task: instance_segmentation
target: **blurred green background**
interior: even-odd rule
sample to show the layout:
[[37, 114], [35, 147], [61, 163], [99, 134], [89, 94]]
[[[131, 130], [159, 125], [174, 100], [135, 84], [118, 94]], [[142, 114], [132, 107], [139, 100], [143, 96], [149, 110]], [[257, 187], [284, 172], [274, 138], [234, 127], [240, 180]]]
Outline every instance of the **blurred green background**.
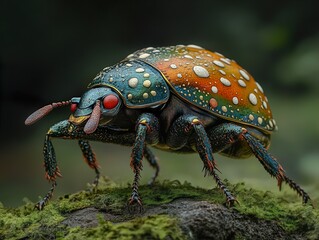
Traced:
[[[58, 109], [41, 121], [30, 127], [24, 126], [24, 119], [33, 111], [50, 102], [69, 99], [82, 94], [87, 85], [102, 68], [116, 63], [132, 52], [143, 47], [185, 44], [196, 44], [234, 59], [252, 74], [263, 87], [268, 97], [276, 120], [279, 126], [279, 131], [273, 135], [271, 153], [276, 156], [285, 168], [288, 174], [308, 190], [311, 196], [319, 196], [319, 16], [315, 7], [315, 1], [275, 1], [277, 3], [249, 1], [164, 1], [56, 1], [31, 0], [26, 1], [2, 0], [0, 8], [1, 86], [0, 119], [1, 123], [0, 140], [0, 201], [6, 206], [16, 206], [21, 204], [24, 197], [36, 201], [47, 192], [50, 186], [44, 178], [42, 149], [44, 136], [49, 126], [60, 120], [67, 118], [69, 114], [69, 109]], [[86, 188], [86, 184], [94, 179], [94, 173], [84, 163], [76, 141], [57, 140], [53, 142], [63, 176], [58, 182], [58, 186], [55, 196], [59, 196]], [[216, 187], [212, 179], [203, 177], [201, 160], [196, 154], [186, 155], [178, 155], [154, 150], [160, 159], [161, 170], [160, 179], [177, 179], [181, 181], [187, 180], [194, 185], [209, 188]], [[244, 180], [248, 186], [277, 191], [275, 179], [270, 178], [258, 161], [253, 158], [243, 160], [229, 159], [215, 155], [223, 177], [234, 183]], [[98, 143], [93, 143], [103, 173], [117, 182], [125, 185], [134, 178], [129, 165], [130, 148]], [[146, 183], [154, 171], [145, 163], [142, 175], [142, 183]]]

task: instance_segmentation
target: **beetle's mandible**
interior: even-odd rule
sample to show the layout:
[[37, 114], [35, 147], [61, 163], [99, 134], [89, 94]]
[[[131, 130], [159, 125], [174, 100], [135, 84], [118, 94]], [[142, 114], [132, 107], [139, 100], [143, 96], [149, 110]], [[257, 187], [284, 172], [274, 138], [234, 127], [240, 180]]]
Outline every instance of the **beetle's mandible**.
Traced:
[[149, 146], [168, 151], [187, 153], [197, 152], [204, 164], [205, 173], [212, 176], [225, 195], [228, 204], [233, 205], [236, 199], [226, 187], [218, 175], [213, 153], [219, 153], [230, 157], [245, 158], [253, 154], [271, 176], [277, 178], [279, 189], [284, 181], [302, 197], [304, 204], [311, 199], [301, 187], [288, 177], [280, 164], [267, 152], [270, 142], [270, 134], [277, 129], [268, 101], [262, 88], [249, 73], [232, 60], [216, 52], [211, 52], [195, 45], [179, 45], [170, 47], [146, 48], [135, 52], [116, 65], [104, 68], [90, 83], [86, 92], [80, 97], [74, 97], [70, 100], [50, 104], [41, 108], [29, 116], [25, 122], [26, 126], [32, 124], [49, 113], [53, 108], [70, 105], [72, 113], [69, 118], [52, 126], [46, 134], [44, 144], [44, 163], [47, 179], [52, 182], [52, 187], [43, 199], [37, 203], [36, 207], [41, 210], [51, 198], [56, 185], [56, 178], [60, 175], [51, 138], [77, 139], [86, 162], [96, 171], [95, 185], [97, 185], [100, 174], [95, 156], [89, 144], [89, 140], [132, 146], [130, 164], [134, 173], [131, 196], [128, 201], [129, 205], [143, 206], [138, 190], [139, 180], [143, 156], [155, 170], [155, 173], [150, 183], [154, 183], [159, 171], [159, 166]]

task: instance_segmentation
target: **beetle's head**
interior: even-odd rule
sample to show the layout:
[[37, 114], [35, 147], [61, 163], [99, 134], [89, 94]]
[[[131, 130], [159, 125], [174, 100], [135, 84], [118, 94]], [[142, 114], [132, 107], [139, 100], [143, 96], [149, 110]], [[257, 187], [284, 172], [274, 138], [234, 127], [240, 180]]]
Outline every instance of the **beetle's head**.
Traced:
[[99, 87], [90, 89], [83, 94], [82, 97], [75, 97], [68, 101], [64, 101], [47, 105], [39, 109], [30, 115], [25, 121], [25, 125], [30, 125], [34, 123], [52, 111], [54, 108], [62, 106], [71, 105], [71, 111], [72, 113], [69, 118], [69, 122], [70, 122], [76, 125], [84, 125], [84, 132], [88, 134], [93, 133], [99, 125], [105, 125], [110, 122], [119, 111], [122, 104], [122, 101], [118, 94], [111, 90], [111, 88], [105, 87]]
[[121, 106], [121, 100], [117, 93], [106, 87], [100, 87], [98, 88], [94, 88], [87, 91], [80, 97], [75, 97], [71, 99], [71, 111], [72, 113], [69, 118], [70, 122], [76, 125], [84, 125], [84, 132], [88, 134], [93, 133], [99, 125], [105, 125], [110, 122], [119, 111]]

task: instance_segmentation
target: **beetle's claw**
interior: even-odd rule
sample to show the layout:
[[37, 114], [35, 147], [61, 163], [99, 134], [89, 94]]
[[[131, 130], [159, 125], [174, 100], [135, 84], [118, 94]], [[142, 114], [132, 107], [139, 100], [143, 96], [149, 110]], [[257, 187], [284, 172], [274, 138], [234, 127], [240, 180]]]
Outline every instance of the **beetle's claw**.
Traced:
[[43, 210], [45, 205], [45, 201], [44, 200], [40, 200], [34, 207], [36, 209], [40, 211], [42, 211]]
[[128, 203], [128, 211], [131, 213], [142, 213], [144, 210], [142, 202], [139, 196], [135, 194], [133, 194], [129, 200]]
[[153, 186], [155, 182], [155, 177], [152, 177], [148, 182], [148, 186]]
[[240, 204], [238, 200], [234, 197], [232, 196], [228, 196], [226, 200], [226, 206], [230, 208], [234, 206], [235, 203]]

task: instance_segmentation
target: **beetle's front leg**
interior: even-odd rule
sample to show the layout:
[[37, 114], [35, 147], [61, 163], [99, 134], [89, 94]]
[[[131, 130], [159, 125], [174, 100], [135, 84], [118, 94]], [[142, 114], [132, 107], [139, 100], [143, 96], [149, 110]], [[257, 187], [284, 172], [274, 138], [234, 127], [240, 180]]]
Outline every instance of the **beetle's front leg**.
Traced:
[[56, 178], [57, 176], [61, 177], [61, 175], [58, 167], [57, 164], [55, 153], [52, 143], [50, 139], [50, 130], [45, 137], [43, 152], [44, 156], [44, 165], [46, 173], [46, 177], [51, 183], [52, 181], [52, 187], [42, 200], [39, 201], [35, 206], [38, 210], [42, 210], [47, 203], [52, 197], [54, 191], [57, 184], [56, 182]]
[[131, 159], [130, 164], [133, 170], [134, 174], [134, 178], [132, 186], [132, 194], [128, 202], [129, 206], [129, 210], [132, 211], [132, 206], [136, 204], [139, 208], [140, 212], [142, 209], [142, 202], [139, 195], [138, 190], [139, 184], [140, 172], [142, 169], [142, 159], [144, 154], [144, 150], [146, 146], [145, 144], [147, 143], [151, 145], [157, 143], [159, 138], [159, 123], [157, 118], [153, 115], [148, 113], [143, 113], [139, 118], [137, 122], [136, 129], [136, 136], [131, 155]]

